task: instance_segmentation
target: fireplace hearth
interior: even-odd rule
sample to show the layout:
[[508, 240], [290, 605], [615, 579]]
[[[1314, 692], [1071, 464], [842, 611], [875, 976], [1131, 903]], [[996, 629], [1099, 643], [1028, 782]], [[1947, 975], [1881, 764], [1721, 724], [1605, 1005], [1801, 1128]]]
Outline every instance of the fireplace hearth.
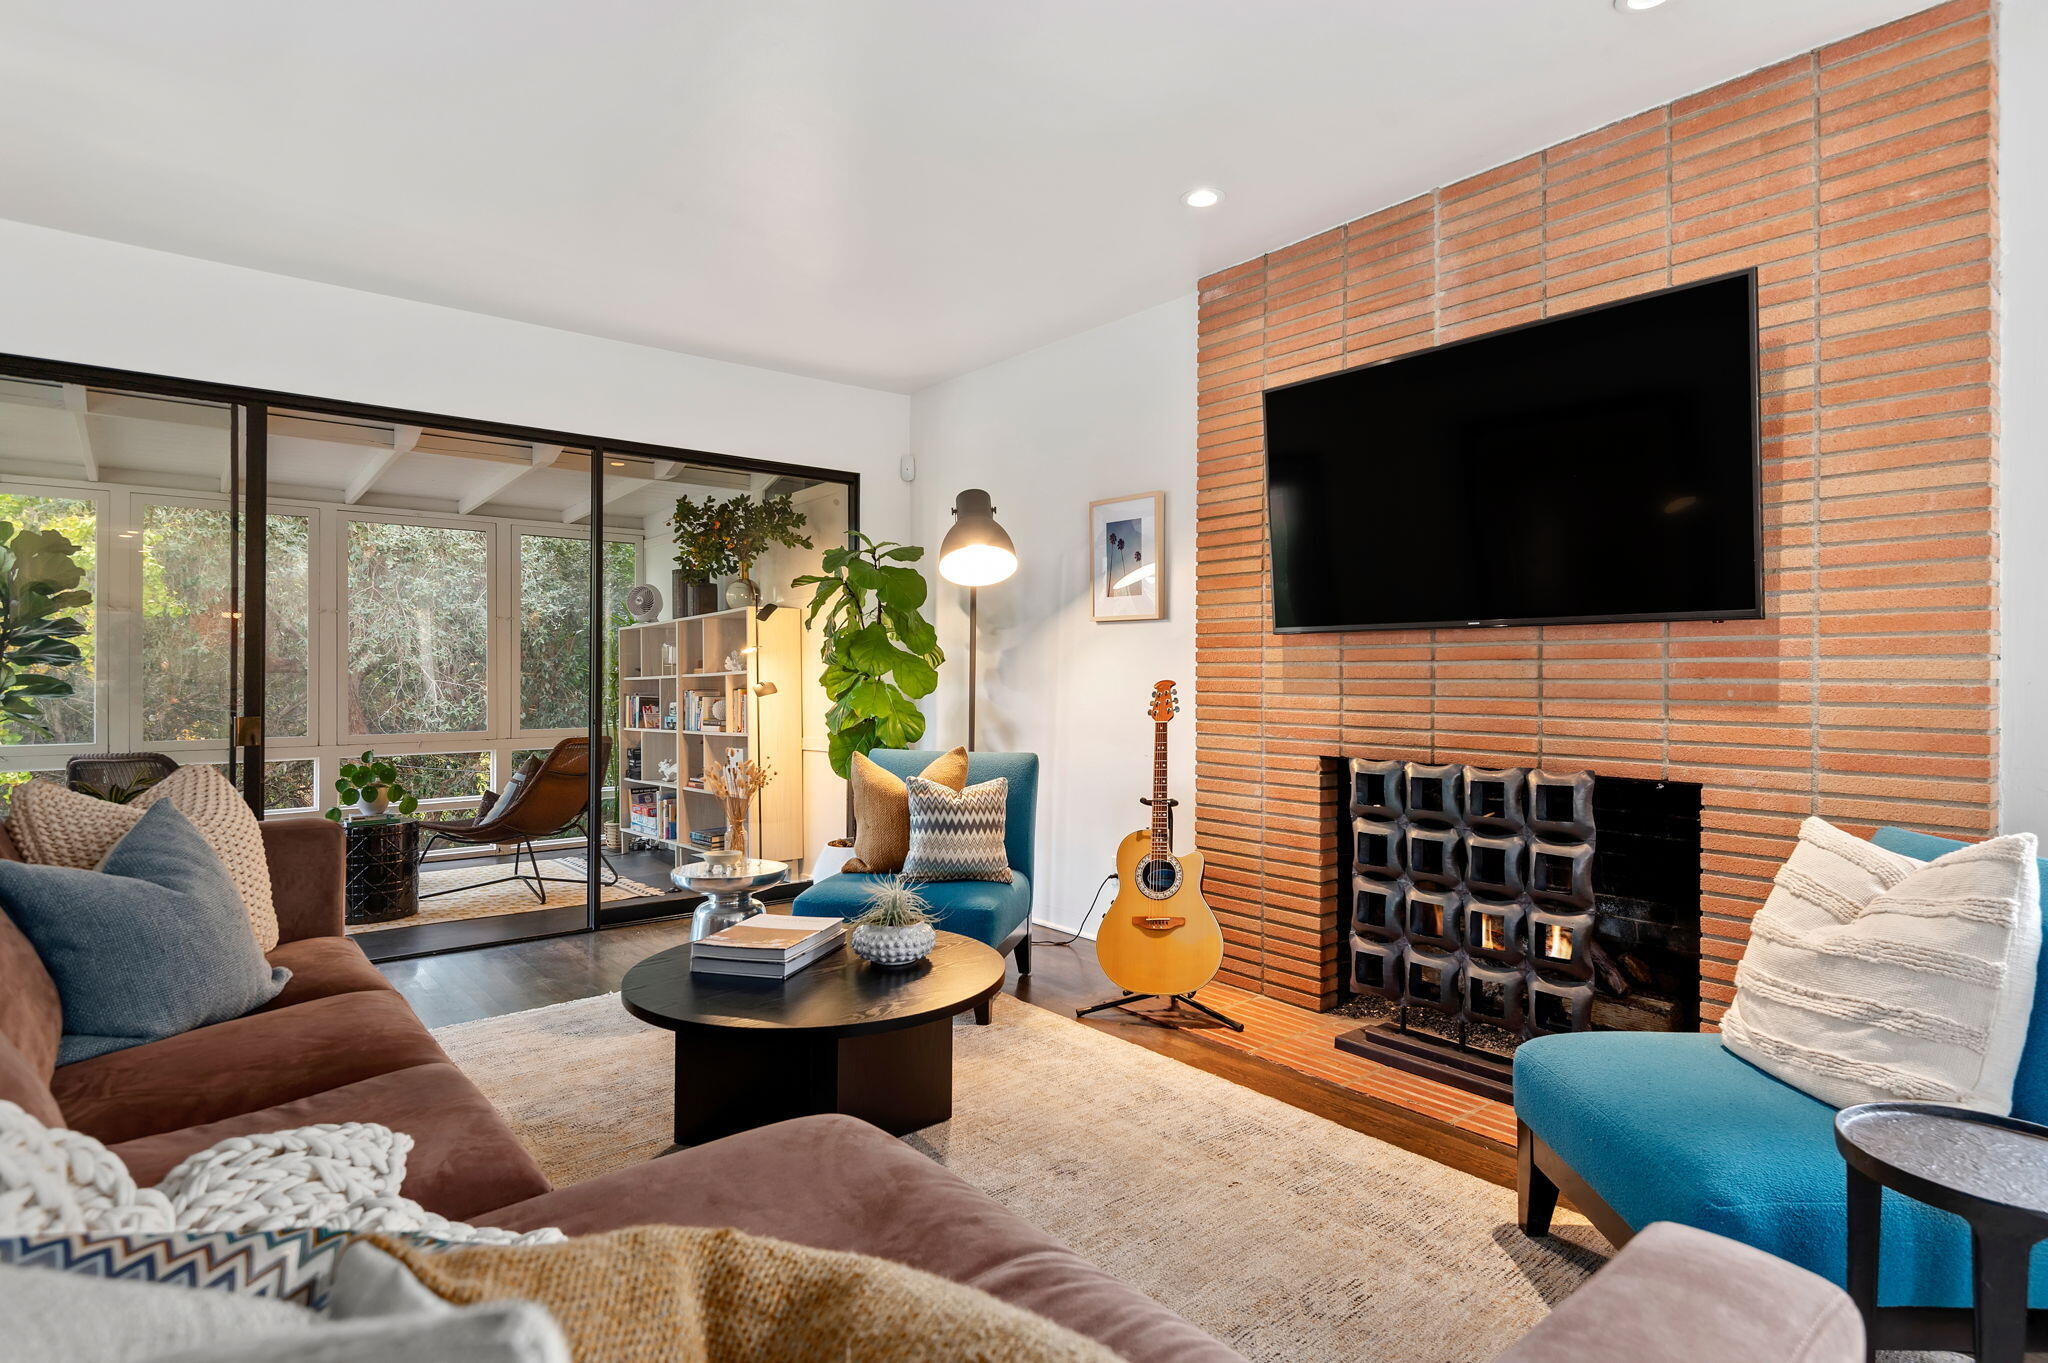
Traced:
[[1691, 1030], [1698, 1024], [1701, 787], [1687, 783], [1354, 757], [1340, 814], [1346, 858], [1344, 1012], [1369, 1021], [1336, 1041], [1340, 1048], [1503, 1101], [1511, 1095], [1509, 1059], [1515, 1046], [1531, 1036], [1594, 1029]]

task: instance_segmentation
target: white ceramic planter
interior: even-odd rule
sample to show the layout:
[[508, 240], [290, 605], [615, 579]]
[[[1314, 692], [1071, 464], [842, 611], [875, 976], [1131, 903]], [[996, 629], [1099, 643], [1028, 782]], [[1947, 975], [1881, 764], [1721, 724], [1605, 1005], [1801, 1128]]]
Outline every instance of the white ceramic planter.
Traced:
[[864, 924], [855, 926], [850, 936], [850, 945], [856, 955], [878, 966], [897, 968], [912, 965], [928, 956], [935, 946], [935, 928], [927, 923], [902, 926], [887, 926]]
[[814, 883], [841, 872], [846, 862], [853, 858], [855, 849], [851, 841], [845, 841], [843, 846], [836, 841], [826, 843], [812, 860], [810, 878]]

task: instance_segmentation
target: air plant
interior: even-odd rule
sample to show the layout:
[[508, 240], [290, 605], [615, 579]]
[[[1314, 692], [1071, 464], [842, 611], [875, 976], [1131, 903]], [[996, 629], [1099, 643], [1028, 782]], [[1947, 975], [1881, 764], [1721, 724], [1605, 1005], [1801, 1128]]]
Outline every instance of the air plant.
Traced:
[[931, 923], [934, 919], [929, 903], [918, 891], [916, 880], [897, 874], [881, 878], [865, 898], [866, 909], [852, 921], [855, 926], [907, 927]]

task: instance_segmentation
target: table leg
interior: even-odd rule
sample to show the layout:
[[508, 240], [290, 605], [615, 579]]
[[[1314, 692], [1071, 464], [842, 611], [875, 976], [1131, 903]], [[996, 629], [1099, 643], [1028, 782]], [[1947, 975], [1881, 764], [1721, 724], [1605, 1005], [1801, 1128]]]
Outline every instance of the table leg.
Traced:
[[897, 1136], [948, 1120], [952, 1109], [952, 1018], [942, 1017], [925, 1023], [862, 1036], [836, 1038], [762, 1029], [712, 1029], [676, 1032], [674, 1138], [678, 1146], [690, 1146], [790, 1118], [834, 1112], [860, 1117]]
[[2032, 1241], [2010, 1236], [1991, 1236], [1973, 1231], [1974, 1355], [1976, 1363], [2023, 1363], [2028, 1323], [2028, 1279]]
[[1865, 1363], [1874, 1363], [1876, 1352], [1876, 1320], [1881, 1228], [1882, 1188], [1850, 1166], [1847, 1171], [1847, 1258], [1846, 1287], [1863, 1320], [1866, 1338]]

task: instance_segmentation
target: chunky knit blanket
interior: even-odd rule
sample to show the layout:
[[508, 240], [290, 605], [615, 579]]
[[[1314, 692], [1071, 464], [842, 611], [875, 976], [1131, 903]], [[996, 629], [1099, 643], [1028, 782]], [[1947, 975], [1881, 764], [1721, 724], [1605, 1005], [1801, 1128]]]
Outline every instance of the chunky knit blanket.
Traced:
[[545, 1306], [561, 1327], [578, 1363], [809, 1363], [857, 1359], [865, 1363], [1117, 1363], [1116, 1355], [1091, 1340], [972, 1288], [877, 1258], [815, 1249], [726, 1229], [648, 1226], [577, 1238], [549, 1247], [460, 1246], [433, 1250], [379, 1235], [371, 1240], [407, 1265], [428, 1289], [457, 1305], [518, 1298]]

